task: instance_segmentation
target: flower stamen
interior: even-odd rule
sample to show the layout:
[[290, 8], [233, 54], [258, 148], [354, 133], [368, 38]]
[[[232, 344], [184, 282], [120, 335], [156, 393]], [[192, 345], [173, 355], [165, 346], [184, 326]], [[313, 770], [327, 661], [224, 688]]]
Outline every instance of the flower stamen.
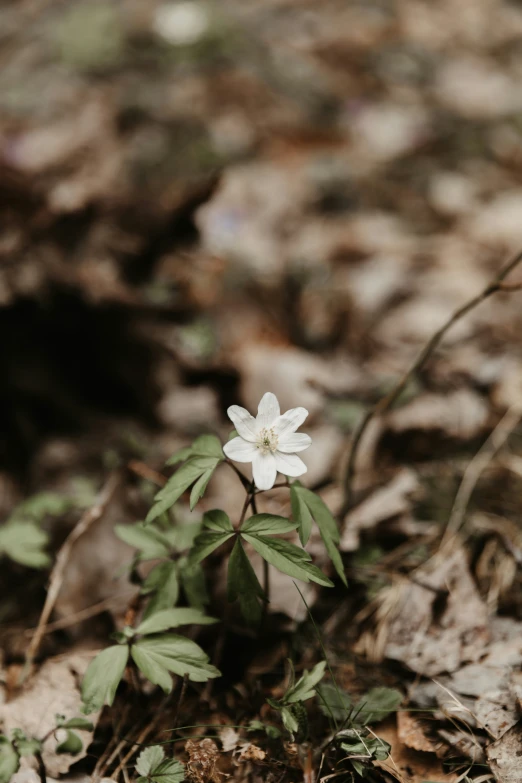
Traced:
[[273, 453], [277, 450], [278, 442], [278, 437], [273, 428], [264, 428], [257, 434], [256, 448], [260, 450], [264, 454]]

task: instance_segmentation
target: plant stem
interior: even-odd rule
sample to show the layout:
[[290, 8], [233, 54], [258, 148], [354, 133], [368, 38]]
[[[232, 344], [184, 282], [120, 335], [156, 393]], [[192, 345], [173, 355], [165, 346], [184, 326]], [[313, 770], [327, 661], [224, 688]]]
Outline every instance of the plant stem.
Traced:
[[46, 769], [41, 753], [35, 753], [35, 758], [37, 762], [38, 767], [38, 771], [41, 783], [47, 783], [47, 778]]
[[372, 419], [387, 412], [399, 397], [411, 377], [422, 368], [452, 326], [473, 309], [494, 293], [516, 291], [521, 289], [519, 284], [510, 285], [503, 282], [506, 277], [522, 262], [522, 253], [521, 251], [502, 267], [500, 271], [486, 287], [476, 296], [456, 310], [440, 329], [435, 332], [425, 345], [413, 363], [387, 395], [383, 397], [368, 410], [354, 432], [344, 477], [344, 500], [339, 515], [341, 521], [352, 506], [353, 482], [355, 474], [356, 460], [363, 435]]

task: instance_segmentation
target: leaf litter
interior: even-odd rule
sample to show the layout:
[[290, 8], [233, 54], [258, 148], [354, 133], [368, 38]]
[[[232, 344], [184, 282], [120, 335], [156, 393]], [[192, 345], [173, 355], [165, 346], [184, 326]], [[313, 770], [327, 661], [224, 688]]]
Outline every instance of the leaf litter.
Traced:
[[[212, 593], [212, 615], [224, 615], [226, 542], [205, 561], [206, 587], [187, 565], [183, 546], [136, 563], [133, 548], [113, 532], [144, 520], [169, 473], [166, 457], [208, 431], [227, 441], [226, 407], [239, 402], [250, 410], [269, 388], [285, 407], [306, 406], [315, 450], [305, 453], [304, 487], [317, 492], [340, 521], [341, 566], [331, 567], [318, 531], [311, 532], [309, 551], [336, 589], [308, 583], [300, 597], [290, 578], [268, 565], [273, 598], [268, 607], [256, 596], [266, 626], [260, 638], [243, 626], [232, 603], [225, 635], [214, 625], [188, 634], [226, 675], [209, 685], [176, 681], [172, 697], [144, 684], [141, 702], [127, 670], [112, 708], [105, 708], [79, 756], [58, 755], [54, 736], [43, 747], [49, 777], [89, 773], [152, 779], [162, 763], [185, 765], [195, 780], [311, 780], [370, 771], [376, 781], [519, 780], [521, 695], [519, 506], [522, 444], [518, 425], [481, 469], [460, 512], [459, 535], [441, 547], [467, 467], [520, 395], [520, 295], [501, 289], [457, 322], [384, 415], [373, 417], [355, 457], [352, 502], [345, 504], [346, 457], [362, 415], [385, 396], [452, 312], [481, 291], [520, 245], [520, 9], [508, 0], [388, 3], [225, 3], [75, 4], [71, 8], [22, 1], [2, 11], [0, 157], [0, 335], [4, 346], [0, 419], [1, 506], [6, 523], [0, 530], [3, 684], [2, 731], [44, 736], [56, 713], [79, 714], [79, 682], [92, 652], [123, 627], [139, 628], [140, 579], [164, 601], [205, 602]], [[297, 679], [325, 658], [338, 683], [346, 676], [349, 705], [359, 704], [377, 688], [398, 688], [405, 698], [395, 714], [363, 731], [352, 714], [341, 742], [350, 767], [331, 749], [332, 719], [307, 701], [304, 714], [285, 714], [298, 740], [290, 741], [276, 708], [288, 687], [283, 661], [294, 659]], [[62, 496], [77, 478], [97, 489], [112, 471], [121, 471], [121, 492], [72, 548], [27, 681], [18, 685], [29, 640], [41, 617], [51, 564], [81, 515], [75, 509], [51, 508], [38, 519], [12, 517], [18, 501], [48, 490]], [[222, 507], [232, 520], [244, 499], [241, 485], [225, 468], [203, 463], [198, 491], [208, 490], [194, 511], [182, 487], [173, 514], [176, 524], [201, 524], [201, 513]], [[288, 516], [292, 512], [284, 488], [258, 500], [258, 513]], [[143, 745], [167, 748], [164, 755], [135, 766]], [[245, 542], [256, 580], [263, 581], [264, 560]], [[300, 542], [287, 531], [279, 556]], [[504, 285], [520, 286], [519, 270]], [[387, 742], [392, 754], [379, 760]]]

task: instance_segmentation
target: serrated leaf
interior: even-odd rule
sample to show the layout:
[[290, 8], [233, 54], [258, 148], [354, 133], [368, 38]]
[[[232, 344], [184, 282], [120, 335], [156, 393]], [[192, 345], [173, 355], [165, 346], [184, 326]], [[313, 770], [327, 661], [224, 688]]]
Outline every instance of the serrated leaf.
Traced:
[[145, 526], [142, 522], [132, 525], [115, 525], [115, 532], [119, 539], [140, 551], [139, 560], [145, 560], [155, 559], [169, 556], [170, 548], [166, 539], [161, 534], [161, 533], [151, 526]]
[[221, 443], [218, 437], [214, 435], [207, 435], [202, 435], [195, 439], [192, 445], [192, 450], [195, 455], [202, 456], [214, 457], [220, 460], [224, 460], [224, 456]]
[[196, 457], [191, 457], [191, 458], [174, 473], [167, 483], [155, 496], [155, 503], [150, 510], [146, 518], [145, 522], [150, 523], [160, 516], [167, 510], [172, 507], [185, 491], [203, 475], [209, 471], [213, 471], [220, 461], [217, 457]]
[[68, 730], [66, 738], [64, 741], [57, 745], [56, 749], [56, 753], [67, 753], [72, 755], [76, 755], [82, 751], [83, 745], [81, 738], [74, 732]]
[[179, 594], [178, 563], [168, 560], [157, 565], [149, 574], [142, 585], [141, 594], [152, 594], [143, 614], [143, 620], [162, 610], [172, 608], [178, 600]]
[[203, 612], [198, 609], [181, 607], [183, 608], [171, 608], [160, 611], [144, 620], [135, 630], [136, 634], [147, 635], [158, 633], [179, 626], [193, 624], [206, 625], [218, 622], [216, 618], [206, 616]]
[[313, 523], [313, 519], [309, 510], [304, 500], [297, 491], [296, 484], [291, 484], [291, 501], [292, 515], [297, 523], [300, 540], [302, 545], [305, 546], [309, 539]]
[[317, 690], [320, 700], [320, 708], [326, 717], [332, 717], [335, 721], [344, 722], [348, 716], [352, 708], [352, 701], [349, 695], [339, 688], [330, 683], [324, 683], [318, 686]]
[[317, 685], [324, 676], [326, 661], [321, 661], [312, 668], [311, 672], [305, 671], [296, 684], [285, 693], [283, 700], [286, 704], [290, 704], [305, 701], [315, 695], [315, 689]]
[[160, 746], [156, 745], [147, 748], [140, 753], [136, 762], [135, 768], [139, 775], [146, 777], [161, 764], [165, 757], [164, 749]]
[[191, 681], [204, 682], [211, 678], [220, 676], [220, 671], [208, 663], [208, 657], [196, 643], [184, 637], [173, 634], [166, 634], [159, 636], [144, 637], [131, 646], [131, 654], [136, 664], [147, 678], [153, 683], [158, 685], [168, 694], [172, 688], [172, 682], [169, 672], [183, 677], [186, 673]]
[[223, 511], [219, 509], [215, 509], [205, 513], [203, 517], [203, 527], [211, 531], [227, 533], [230, 532], [234, 532], [234, 529], [227, 514]]
[[255, 535], [241, 533], [242, 537], [268, 562], [284, 573], [305, 582], [313, 581], [324, 586], [333, 586], [333, 584], [317, 567], [312, 564], [310, 555], [304, 550], [284, 540]]
[[43, 568], [49, 566], [51, 561], [49, 555], [43, 550], [48, 542], [48, 535], [33, 522], [16, 519], [0, 527], [0, 554], [5, 554], [19, 564], [34, 568]]
[[111, 707], [118, 686], [124, 672], [128, 659], [128, 647], [121, 645], [115, 645], [104, 650], [91, 661], [82, 681], [81, 692], [84, 705], [82, 712], [88, 714], [100, 709], [105, 704]]
[[398, 708], [403, 700], [403, 696], [398, 690], [385, 687], [377, 687], [371, 689], [359, 702], [354, 709], [356, 722], [364, 725], [381, 721]]
[[265, 513], [251, 516], [242, 526], [241, 531], [246, 533], [262, 535], [269, 535], [285, 533], [296, 529], [297, 524], [284, 517]]
[[18, 770], [20, 762], [20, 758], [12, 744], [7, 737], [0, 735], [0, 783], [9, 783], [12, 777]]
[[229, 539], [235, 532], [229, 518], [226, 513], [220, 510], [213, 510], [206, 513], [203, 518], [203, 523], [202, 530], [196, 538], [188, 559], [189, 565], [194, 565], [200, 562], [218, 547]]
[[259, 599], [266, 600], [265, 593], [244, 550], [241, 540], [238, 537], [231, 554], [228, 566], [227, 589], [227, 599], [232, 602], [238, 599], [242, 614], [247, 622], [252, 625], [259, 625], [262, 617], [262, 607]]
[[184, 558], [179, 562], [179, 573], [183, 589], [187, 602], [194, 608], [203, 609], [209, 602], [209, 598], [206, 587], [205, 574], [203, 569], [200, 564], [189, 565], [188, 560]]
[[185, 770], [183, 765], [179, 761], [172, 759], [165, 759], [165, 754], [162, 746], [151, 746], [143, 751], [138, 758], [135, 768], [141, 777], [137, 779], [143, 783], [149, 782], [156, 783], [181, 783], [185, 776]]
[[197, 482], [194, 485], [191, 492], [189, 504], [191, 512], [195, 507], [199, 500], [203, 495], [212, 476], [215, 468], [211, 468], [201, 475]]
[[193, 454], [192, 446], [187, 446], [182, 448], [176, 452], [169, 458], [165, 464], [168, 466], [171, 466], [179, 463], [185, 461], [190, 458]]
[[336, 522], [330, 511], [322, 499], [315, 493], [301, 486], [299, 482], [294, 482], [291, 489], [292, 511], [294, 517], [300, 521], [300, 537], [303, 545], [307, 542], [311, 529], [311, 518], [316, 522], [328, 554], [341, 580], [347, 587], [347, 581], [341, 556], [338, 548], [340, 537]]
[[92, 722], [85, 718], [79, 717], [67, 719], [63, 716], [56, 715], [56, 724], [58, 728], [79, 729], [79, 730], [92, 731], [94, 730], [94, 726]]

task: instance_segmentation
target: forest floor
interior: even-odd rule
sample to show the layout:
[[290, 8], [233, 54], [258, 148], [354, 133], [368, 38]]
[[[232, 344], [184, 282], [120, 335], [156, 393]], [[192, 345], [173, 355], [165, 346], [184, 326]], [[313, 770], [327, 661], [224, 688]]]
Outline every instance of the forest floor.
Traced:
[[[522, 6], [515, 0], [267, 0], [206, 2], [10, 0], [2, 5], [0, 28], [0, 472], [0, 637], [1, 727], [7, 738], [15, 728], [46, 740], [42, 757], [48, 781], [133, 780], [138, 752], [161, 742], [193, 781], [349, 781], [443, 783], [522, 780], [522, 264], [500, 281], [502, 267], [522, 249]], [[114, 527], [144, 520], [158, 487], [172, 472], [165, 460], [205, 432], [228, 440], [227, 407], [238, 403], [253, 412], [265, 391], [276, 393], [283, 410], [304, 406], [312, 445], [302, 456], [309, 470], [301, 481], [321, 496], [338, 522], [346, 588], [312, 535], [308, 549], [335, 587], [301, 584], [270, 569], [270, 606], [260, 634], [247, 629], [233, 605], [227, 607], [224, 558], [216, 554], [205, 569], [210, 613], [221, 620], [195, 637], [224, 676], [208, 684], [177, 682], [170, 697], [127, 675], [112, 706], [95, 714], [93, 731], [81, 731], [83, 751], [76, 755], [55, 752], [54, 715], [78, 716], [81, 680], [90, 660], [127, 621], [140, 589], [133, 564], [134, 549], [114, 534]], [[299, 676], [326, 658], [325, 684], [344, 693], [367, 752], [349, 753], [335, 738], [338, 731], [316, 698], [305, 701], [309, 724], [294, 741], [267, 700], [281, 699], [290, 681], [288, 658]], [[237, 519], [246, 494], [233, 471], [222, 465], [193, 513], [186, 492], [174, 508], [176, 522], [198, 522], [202, 513], [218, 507]], [[380, 687], [401, 695], [385, 719], [356, 722]], [[259, 499], [260, 512], [286, 516], [293, 512], [284, 486]], [[37, 783], [43, 768], [28, 755], [13, 780]], [[452, 315], [477, 296], [479, 300], [452, 323]]]

